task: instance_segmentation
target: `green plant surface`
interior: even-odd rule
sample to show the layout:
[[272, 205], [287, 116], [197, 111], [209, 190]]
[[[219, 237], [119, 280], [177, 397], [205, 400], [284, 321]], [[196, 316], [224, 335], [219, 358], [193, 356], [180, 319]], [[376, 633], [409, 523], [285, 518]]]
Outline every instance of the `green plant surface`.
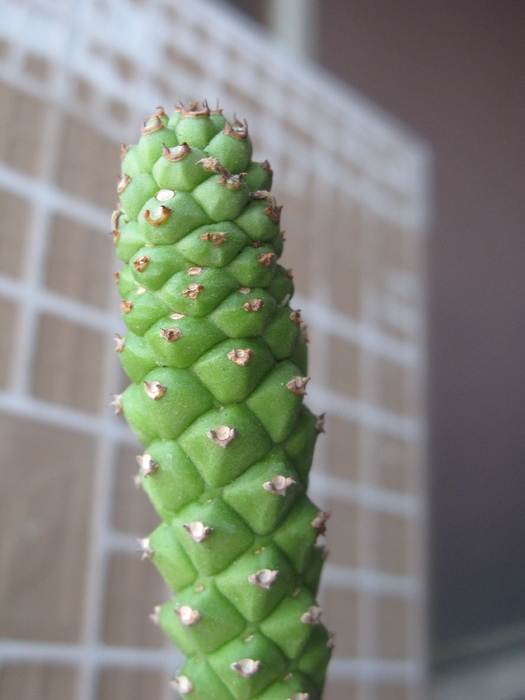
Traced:
[[221, 112], [193, 102], [167, 116], [162, 107], [144, 123], [138, 144], [123, 148], [119, 206], [112, 218], [116, 254], [124, 264], [117, 276], [125, 334], [117, 336], [116, 350], [132, 383], [114, 402], [144, 446], [138, 478], [162, 521], [156, 530], [140, 542], [143, 555], [154, 563], [174, 596], [156, 608], [154, 619], [187, 658], [172, 684], [181, 696], [196, 700], [319, 700], [333, 643], [322, 623], [316, 596], [325, 552], [317, 537], [324, 535], [327, 516], [306, 495], [315, 442], [324, 422], [302, 403], [308, 382], [305, 332], [300, 313], [290, 305], [293, 289], [292, 274], [277, 263], [282, 251], [281, 210], [271, 192], [272, 172], [268, 162], [254, 162], [247, 122], [226, 121]]

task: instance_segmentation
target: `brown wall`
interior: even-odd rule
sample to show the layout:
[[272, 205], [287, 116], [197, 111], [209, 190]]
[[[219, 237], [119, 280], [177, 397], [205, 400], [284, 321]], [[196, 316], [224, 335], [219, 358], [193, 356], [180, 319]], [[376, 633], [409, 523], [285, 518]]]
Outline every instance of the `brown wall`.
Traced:
[[525, 54], [524, 50], [525, 4], [521, 2], [402, 0], [321, 0], [319, 47], [323, 64], [427, 138], [435, 150], [435, 222], [429, 250], [430, 319], [430, 445], [433, 540], [433, 633], [439, 644], [490, 628], [525, 620], [525, 567], [523, 557], [525, 471], [524, 458], [525, 335], [523, 331], [525, 279], [524, 194]]

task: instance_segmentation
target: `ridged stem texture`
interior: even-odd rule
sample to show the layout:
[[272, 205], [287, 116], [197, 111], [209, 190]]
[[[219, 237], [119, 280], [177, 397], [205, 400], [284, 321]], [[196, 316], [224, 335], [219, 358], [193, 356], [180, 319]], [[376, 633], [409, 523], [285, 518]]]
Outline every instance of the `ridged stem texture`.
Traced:
[[144, 123], [139, 142], [122, 150], [122, 173], [118, 185], [120, 202], [112, 221], [116, 254], [125, 264], [116, 276], [127, 333], [117, 336], [116, 350], [132, 383], [114, 402], [146, 449], [139, 457], [138, 483], [145, 490], [162, 521], [155, 531], [139, 542], [144, 557], [152, 560], [174, 595], [156, 609], [152, 617], [187, 658], [172, 683], [181, 696], [196, 700], [312, 700], [320, 698], [332, 645], [316, 597], [325, 549], [316, 540], [324, 534], [326, 517], [306, 495], [314, 445], [323, 422], [302, 404], [308, 380], [305, 330], [299, 311], [290, 306], [293, 289], [292, 274], [277, 263], [283, 247], [279, 207], [271, 193], [272, 173], [268, 162], [254, 162], [247, 123], [226, 120], [220, 111], [195, 103], [166, 115], [162, 107]]

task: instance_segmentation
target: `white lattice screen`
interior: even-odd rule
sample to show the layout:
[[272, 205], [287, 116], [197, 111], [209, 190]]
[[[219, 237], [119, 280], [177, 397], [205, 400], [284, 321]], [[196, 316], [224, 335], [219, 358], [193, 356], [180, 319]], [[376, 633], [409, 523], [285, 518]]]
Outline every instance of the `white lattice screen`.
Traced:
[[174, 697], [167, 685], [181, 659], [147, 620], [148, 611], [166, 597], [155, 571], [136, 558], [134, 536], [146, 534], [157, 523], [145, 496], [134, 491], [131, 479], [137, 445], [125, 425], [110, 414], [110, 394], [123, 386], [111, 335], [122, 328], [111, 274], [114, 263], [108, 221], [114, 203], [119, 143], [136, 141], [141, 120], [161, 103], [169, 110], [173, 101], [204, 97], [248, 120], [257, 158], [270, 160], [288, 234], [283, 264], [295, 270], [296, 304], [311, 327], [309, 407], [328, 414], [326, 438], [319, 440], [312, 483], [312, 498], [333, 512], [329, 537], [331, 553], [323, 579], [325, 619], [338, 637], [325, 700], [418, 700], [424, 697], [425, 664], [424, 451], [424, 256], [429, 160], [426, 148], [404, 129], [322, 72], [289, 59], [262, 34], [217, 3], [192, 0], [3, 0], [0, 4], [0, 316], [0, 433], [2, 444], [0, 508], [0, 700], [74, 698], [78, 700]]

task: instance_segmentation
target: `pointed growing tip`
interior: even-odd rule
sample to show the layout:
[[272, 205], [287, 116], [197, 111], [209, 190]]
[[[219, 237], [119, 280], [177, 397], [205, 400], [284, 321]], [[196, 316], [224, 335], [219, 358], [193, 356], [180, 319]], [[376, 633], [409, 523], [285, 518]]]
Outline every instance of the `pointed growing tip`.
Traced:
[[170, 342], [174, 342], [183, 335], [179, 328], [171, 327], [169, 328], [160, 330], [160, 337]]
[[175, 606], [174, 611], [181, 624], [185, 626], [192, 626], [198, 622], [202, 617], [201, 613], [187, 605], [180, 606]]
[[302, 323], [301, 311], [302, 310], [299, 309], [292, 311], [290, 315], [290, 319], [295, 323], [299, 325]]
[[271, 267], [272, 262], [275, 256], [275, 253], [271, 252], [263, 254], [258, 260], [258, 263], [262, 265], [267, 267]]
[[146, 454], [142, 455], [137, 455], [136, 459], [139, 465], [141, 475], [147, 476], [151, 475], [155, 473], [159, 467], [158, 463], [153, 460], [150, 454]]
[[203, 284], [191, 283], [182, 293], [182, 295], [188, 298], [195, 300], [204, 289]]
[[143, 124], [141, 130], [141, 134], [144, 135], [150, 134], [164, 128], [164, 124], [160, 117], [158, 113], [153, 115], [147, 120]]
[[184, 142], [172, 148], [168, 148], [165, 144], [163, 144], [162, 151], [162, 156], [168, 160], [172, 162], [177, 162], [183, 160], [192, 150], [189, 145], [185, 142]]
[[237, 431], [234, 427], [230, 427], [225, 425], [220, 425], [213, 429], [207, 432], [207, 437], [211, 439], [214, 443], [223, 448], [225, 448], [235, 439], [237, 435]]
[[275, 581], [279, 574], [279, 570], [272, 570], [265, 568], [259, 570], [254, 574], [250, 574], [248, 577], [248, 581], [252, 584], [265, 589], [269, 590], [271, 586]]
[[317, 511], [319, 512], [312, 522], [312, 526], [322, 535], [325, 535], [326, 531], [326, 524], [331, 514], [330, 512]]
[[158, 626], [160, 622], [160, 616], [161, 606], [155, 606], [153, 613], [150, 614], [149, 617], [153, 622], [154, 624]]
[[245, 349], [232, 349], [227, 355], [228, 358], [237, 365], [243, 367], [247, 366], [251, 359], [254, 352], [249, 348]]
[[301, 620], [304, 624], [315, 625], [320, 623], [322, 612], [322, 608], [318, 606], [310, 606], [306, 612], [301, 616]]
[[231, 664], [230, 668], [240, 675], [246, 678], [250, 677], [256, 674], [260, 669], [262, 665], [260, 661], [247, 658], [245, 658]]
[[289, 390], [298, 395], [306, 395], [306, 385], [310, 379], [310, 377], [293, 376], [290, 380], [286, 385]]
[[141, 558], [143, 562], [146, 559], [152, 559], [153, 555], [154, 555], [154, 551], [151, 546], [149, 538], [138, 538], [137, 541], [139, 545], [139, 549], [137, 551], [142, 554]]
[[247, 121], [241, 122], [236, 119], [233, 126], [230, 122], [227, 121], [223, 129], [223, 133], [232, 137], [239, 140], [246, 140], [248, 136], [248, 126]]
[[154, 226], [159, 226], [163, 224], [166, 220], [170, 214], [172, 210], [166, 206], [162, 205], [151, 210], [147, 209], [143, 212], [143, 218], [149, 223]]
[[126, 314], [130, 313], [133, 307], [132, 301], [128, 300], [122, 300], [120, 305], [121, 311], [125, 314]]
[[109, 403], [110, 406], [115, 408], [115, 415], [121, 415], [123, 412], [122, 404], [121, 400], [122, 394], [113, 394], [113, 400]]
[[133, 261], [133, 265], [138, 272], [143, 272], [147, 266], [150, 260], [149, 256], [144, 255]]
[[[244, 310], [251, 312], [258, 312], [264, 305], [264, 301], [259, 298], [255, 298], [250, 300], [244, 304]], [[243, 288], [238, 290], [242, 293]]]
[[125, 339], [120, 335], [115, 333], [114, 340], [116, 344], [114, 350], [119, 353], [122, 352], [125, 346]]
[[187, 677], [182, 675], [176, 677], [169, 683], [173, 688], [182, 695], [184, 695], [192, 693], [194, 689], [193, 685]]
[[159, 381], [154, 380], [150, 382], [143, 381], [144, 388], [147, 395], [150, 399], [155, 400], [159, 399], [166, 393], [167, 387], [163, 386]]
[[184, 528], [193, 541], [197, 543], [204, 541], [210, 537], [214, 529], [205, 525], [200, 521], [193, 521], [183, 525]]
[[281, 475], [278, 475], [273, 477], [271, 481], [263, 483], [263, 488], [270, 493], [284, 497], [288, 488], [293, 484], [297, 482], [291, 477], [285, 477]]
[[206, 232], [199, 237], [205, 241], [211, 241], [213, 246], [217, 247], [223, 244], [226, 240], [227, 236], [227, 232]]

